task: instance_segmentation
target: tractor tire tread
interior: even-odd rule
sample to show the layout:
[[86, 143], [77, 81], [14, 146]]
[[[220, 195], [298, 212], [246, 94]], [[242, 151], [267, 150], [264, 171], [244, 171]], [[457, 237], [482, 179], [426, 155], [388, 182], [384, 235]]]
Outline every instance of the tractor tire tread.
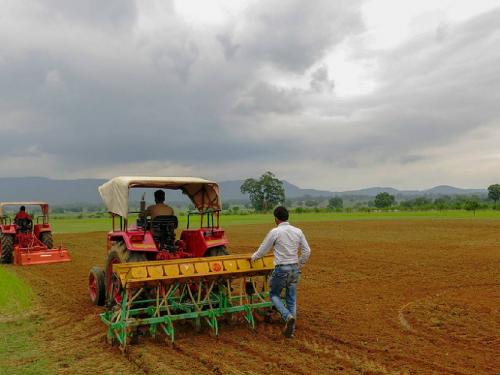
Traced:
[[14, 236], [10, 234], [6, 234], [0, 233], [1, 248], [0, 263], [8, 264], [12, 263], [13, 258], [14, 244]]
[[52, 249], [53, 247], [53, 240], [52, 233], [50, 232], [42, 232], [40, 235], [40, 240], [48, 249]]
[[220, 256], [229, 255], [226, 246], [217, 246], [212, 248], [211, 248], [206, 251], [205, 257]]
[[101, 267], [95, 266], [93, 267], [92, 267], [89, 273], [89, 277], [92, 275], [96, 280], [97, 284], [96, 297], [94, 301], [91, 301], [97, 306], [104, 306], [105, 302], [105, 280], [104, 271]]

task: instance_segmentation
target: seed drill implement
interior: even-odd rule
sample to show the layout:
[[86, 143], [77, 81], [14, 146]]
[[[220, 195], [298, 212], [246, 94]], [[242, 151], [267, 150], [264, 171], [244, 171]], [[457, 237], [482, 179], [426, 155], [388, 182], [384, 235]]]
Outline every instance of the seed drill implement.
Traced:
[[[267, 256], [255, 262], [250, 261], [250, 254], [227, 255], [228, 240], [219, 222], [220, 207], [219, 186], [214, 182], [199, 178], [177, 177], [116, 177], [99, 187], [100, 194], [112, 217], [113, 229], [107, 235], [107, 260], [104, 268], [94, 267], [89, 272], [89, 292], [91, 301], [95, 304], [107, 307], [100, 317], [107, 327], [107, 337], [110, 342], [119, 344], [122, 350], [142, 336], [164, 335], [168, 341], [174, 342], [177, 324], [187, 323], [196, 331], [206, 326], [217, 336], [221, 321], [243, 321], [251, 328], [255, 327], [257, 314], [268, 318], [272, 305], [269, 299], [268, 280], [273, 268], [273, 256]], [[187, 227], [182, 230], [178, 240], [175, 231], [179, 225], [175, 215], [146, 217], [144, 195], [138, 212], [129, 212], [128, 204], [129, 190], [133, 188], [147, 188], [180, 190], [190, 199], [196, 210], [187, 215]], [[129, 224], [129, 213], [138, 215], [135, 224]]]

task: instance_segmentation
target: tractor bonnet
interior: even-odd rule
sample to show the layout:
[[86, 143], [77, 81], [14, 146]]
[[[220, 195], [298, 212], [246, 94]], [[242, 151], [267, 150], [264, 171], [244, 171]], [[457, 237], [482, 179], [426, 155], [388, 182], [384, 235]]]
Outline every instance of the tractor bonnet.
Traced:
[[127, 218], [128, 214], [128, 210], [129, 188], [154, 188], [176, 190], [180, 190], [189, 197], [195, 207], [200, 211], [207, 209], [220, 209], [219, 188], [218, 184], [212, 181], [199, 178], [189, 177], [151, 177], [121, 176], [112, 179], [97, 188], [109, 212]]

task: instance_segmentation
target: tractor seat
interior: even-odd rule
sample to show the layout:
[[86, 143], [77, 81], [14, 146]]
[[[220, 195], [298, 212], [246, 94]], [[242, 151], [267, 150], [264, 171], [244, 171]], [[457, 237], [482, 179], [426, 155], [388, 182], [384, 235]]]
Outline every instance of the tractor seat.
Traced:
[[175, 230], [178, 226], [178, 218], [174, 215], [163, 215], [157, 216], [151, 220], [151, 231], [154, 239], [157, 244], [160, 250], [174, 251], [176, 250], [175, 243]]
[[26, 233], [31, 232], [33, 224], [32, 220], [25, 218], [21, 219], [17, 219], [15, 220], [16, 228], [17, 232]]

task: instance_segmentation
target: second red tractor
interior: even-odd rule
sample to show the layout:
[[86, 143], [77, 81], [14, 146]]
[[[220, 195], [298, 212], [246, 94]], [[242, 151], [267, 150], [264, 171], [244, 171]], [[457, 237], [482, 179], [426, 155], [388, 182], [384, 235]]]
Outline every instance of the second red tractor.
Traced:
[[[0, 202], [0, 259], [1, 263], [11, 263], [21, 265], [28, 265], [67, 262], [71, 260], [66, 249], [61, 247], [54, 248], [52, 234], [52, 229], [49, 223], [49, 205], [45, 202]], [[35, 221], [28, 215], [20, 219], [12, 219], [3, 209], [10, 206], [38, 206], [41, 211], [41, 215], [37, 216]]]

